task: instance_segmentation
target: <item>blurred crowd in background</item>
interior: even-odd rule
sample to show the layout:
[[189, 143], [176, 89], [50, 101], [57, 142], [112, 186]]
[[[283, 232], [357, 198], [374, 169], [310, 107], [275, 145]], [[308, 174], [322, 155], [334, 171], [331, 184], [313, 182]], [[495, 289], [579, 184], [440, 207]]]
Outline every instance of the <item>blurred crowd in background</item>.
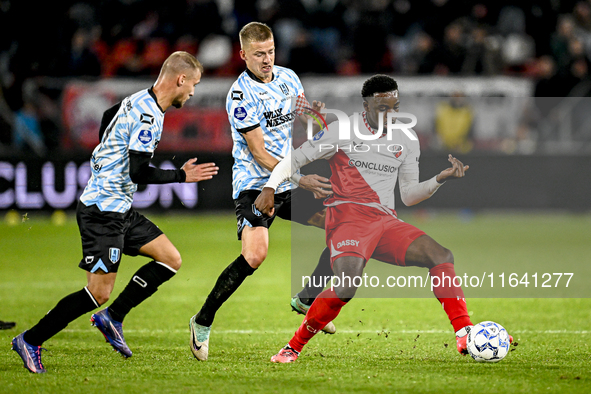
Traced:
[[[238, 30], [245, 24], [254, 20], [268, 23], [274, 30], [277, 53], [276, 63], [294, 69], [298, 74], [347, 75], [386, 73], [397, 75], [483, 76], [508, 75], [535, 80], [535, 97], [588, 96], [591, 92], [589, 62], [591, 58], [591, 0], [524, 0], [520, 1], [496, 0], [471, 1], [463, 0], [176, 0], [159, 1], [125, 0], [34, 2], [19, 0], [0, 0], [0, 145], [18, 147], [26, 144], [42, 151], [58, 146], [59, 122], [51, 120], [59, 113], [55, 99], [59, 89], [32, 87], [25, 82], [36, 76], [70, 78], [155, 77], [164, 59], [174, 50], [184, 50], [196, 55], [204, 65], [208, 76], [236, 77], [245, 67], [239, 56]], [[14, 130], [25, 130], [25, 137]]]

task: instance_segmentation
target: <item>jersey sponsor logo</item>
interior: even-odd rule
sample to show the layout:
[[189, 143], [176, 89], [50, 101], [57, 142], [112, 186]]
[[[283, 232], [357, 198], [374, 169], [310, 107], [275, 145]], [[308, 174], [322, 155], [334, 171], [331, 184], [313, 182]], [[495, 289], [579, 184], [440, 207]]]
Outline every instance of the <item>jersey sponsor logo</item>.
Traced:
[[279, 85], [279, 87], [284, 95], [289, 96], [290, 94], [289, 88], [288, 88], [287, 84], [283, 83]]
[[244, 95], [242, 91], [232, 91], [231, 94], [231, 98], [232, 100], [241, 101], [244, 99]]
[[371, 170], [391, 173], [395, 173], [398, 169], [394, 166], [363, 161], [361, 160], [350, 159], [348, 163], [350, 167], [364, 168]]
[[291, 112], [287, 114], [283, 114], [281, 109], [276, 109], [276, 110], [264, 112], [263, 114], [265, 118], [267, 123], [266, 122], [267, 127], [276, 127], [281, 125], [285, 123], [292, 122], [295, 118], [295, 112]]
[[359, 242], [361, 241], [353, 240], [343, 240], [345, 241], [338, 242], [336, 248], [338, 249], [342, 247], [343, 246], [359, 246]]
[[119, 261], [120, 257], [120, 249], [118, 248], [110, 248], [109, 251], [109, 257], [112, 263], [115, 264]]
[[138, 138], [143, 145], [150, 143], [152, 140], [152, 134], [150, 130], [142, 130], [139, 135]]
[[246, 118], [247, 116], [247, 112], [244, 107], [236, 107], [234, 111], [234, 117], [239, 120], [242, 120]]
[[154, 116], [150, 114], [144, 113], [143, 112], [140, 116], [140, 122], [143, 123], [151, 125], [155, 124], [154, 123]]
[[318, 141], [324, 134], [324, 130], [319, 131], [315, 136], [314, 134], [313, 141]]

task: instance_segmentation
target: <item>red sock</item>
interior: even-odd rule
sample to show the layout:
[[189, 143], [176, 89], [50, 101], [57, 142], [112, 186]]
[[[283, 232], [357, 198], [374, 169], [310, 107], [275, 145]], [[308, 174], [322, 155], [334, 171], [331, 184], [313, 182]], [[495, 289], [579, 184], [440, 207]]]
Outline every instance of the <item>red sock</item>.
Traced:
[[337, 317], [341, 309], [346, 303], [340, 300], [332, 289], [327, 289], [318, 296], [312, 304], [305, 317], [303, 322], [289, 342], [289, 346], [298, 352], [301, 352], [303, 348], [314, 335], [323, 329], [326, 325]]
[[[455, 331], [457, 331], [468, 325], [472, 325], [468, 313], [463, 291], [460, 286], [455, 286], [453, 281], [456, 275], [453, 263], [443, 263], [432, 268], [429, 272], [431, 277], [434, 294], [441, 303]], [[455, 284], [459, 284], [456, 280]]]

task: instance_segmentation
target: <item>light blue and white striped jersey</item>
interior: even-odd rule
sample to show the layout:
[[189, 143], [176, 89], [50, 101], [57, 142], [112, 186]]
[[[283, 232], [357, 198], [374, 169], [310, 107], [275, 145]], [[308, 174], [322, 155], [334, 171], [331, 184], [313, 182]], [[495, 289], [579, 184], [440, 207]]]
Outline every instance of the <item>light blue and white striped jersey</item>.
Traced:
[[[233, 173], [233, 199], [237, 198], [240, 192], [251, 189], [261, 190], [271, 173], [256, 162], [248, 146], [243, 134], [260, 126], [263, 132], [265, 150], [278, 160], [282, 160], [290, 150], [292, 145], [292, 130], [293, 122], [296, 117], [295, 109], [296, 98], [305, 92], [297, 75], [290, 69], [274, 65], [272, 82], [264, 83], [248, 70], [244, 71], [233, 84], [228, 94], [226, 102], [226, 108], [232, 131], [233, 145], [232, 153], [234, 158]], [[295, 186], [290, 182], [285, 182], [275, 192], [280, 193], [291, 189]]]
[[103, 135], [100, 144], [94, 149], [90, 162], [92, 174], [80, 199], [87, 206], [96, 204], [101, 211], [117, 212], [124, 213], [130, 209], [137, 186], [130, 178], [130, 170], [129, 151], [140, 152], [146, 154], [153, 154], [161, 137], [164, 113], [157, 103], [156, 98], [151, 89], [146, 89], [127, 97], [122, 101], [116, 114], [110, 122]]

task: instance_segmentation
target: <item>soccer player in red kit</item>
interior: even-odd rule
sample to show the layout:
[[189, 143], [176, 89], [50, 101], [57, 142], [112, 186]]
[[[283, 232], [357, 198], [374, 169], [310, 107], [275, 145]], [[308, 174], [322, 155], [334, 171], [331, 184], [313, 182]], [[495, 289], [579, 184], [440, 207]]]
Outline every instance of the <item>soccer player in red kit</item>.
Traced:
[[[398, 219], [394, 206], [394, 189], [398, 179], [402, 202], [409, 206], [430, 198], [445, 181], [463, 177], [468, 169], [456, 158], [449, 156], [450, 167], [424, 182], [419, 182], [419, 142], [413, 129], [398, 127], [386, 133], [388, 123], [403, 125], [391, 115], [399, 111], [398, 85], [395, 80], [385, 75], [376, 75], [365, 81], [362, 90], [364, 113], [348, 117], [350, 131], [348, 139], [340, 134], [341, 120], [334, 122], [279, 163], [255, 203], [257, 209], [265, 214], [272, 214], [275, 187], [304, 165], [318, 159], [328, 159], [332, 172], [331, 180], [333, 195], [326, 200], [326, 243], [331, 252], [331, 261], [335, 277], [361, 277], [366, 263], [371, 257], [384, 262], [401, 266], [418, 266], [428, 268], [434, 285], [433, 291], [447, 314], [456, 334], [458, 352], [467, 354], [466, 344], [467, 334], [472, 327], [462, 289], [453, 285], [451, 280], [441, 280], [455, 277], [453, 254], [419, 229]], [[355, 281], [342, 281], [324, 291], [315, 299], [301, 325], [287, 345], [270, 360], [274, 362], [284, 363], [296, 361], [305, 344], [329, 322], [337, 317], [341, 309], [356, 293]]]

